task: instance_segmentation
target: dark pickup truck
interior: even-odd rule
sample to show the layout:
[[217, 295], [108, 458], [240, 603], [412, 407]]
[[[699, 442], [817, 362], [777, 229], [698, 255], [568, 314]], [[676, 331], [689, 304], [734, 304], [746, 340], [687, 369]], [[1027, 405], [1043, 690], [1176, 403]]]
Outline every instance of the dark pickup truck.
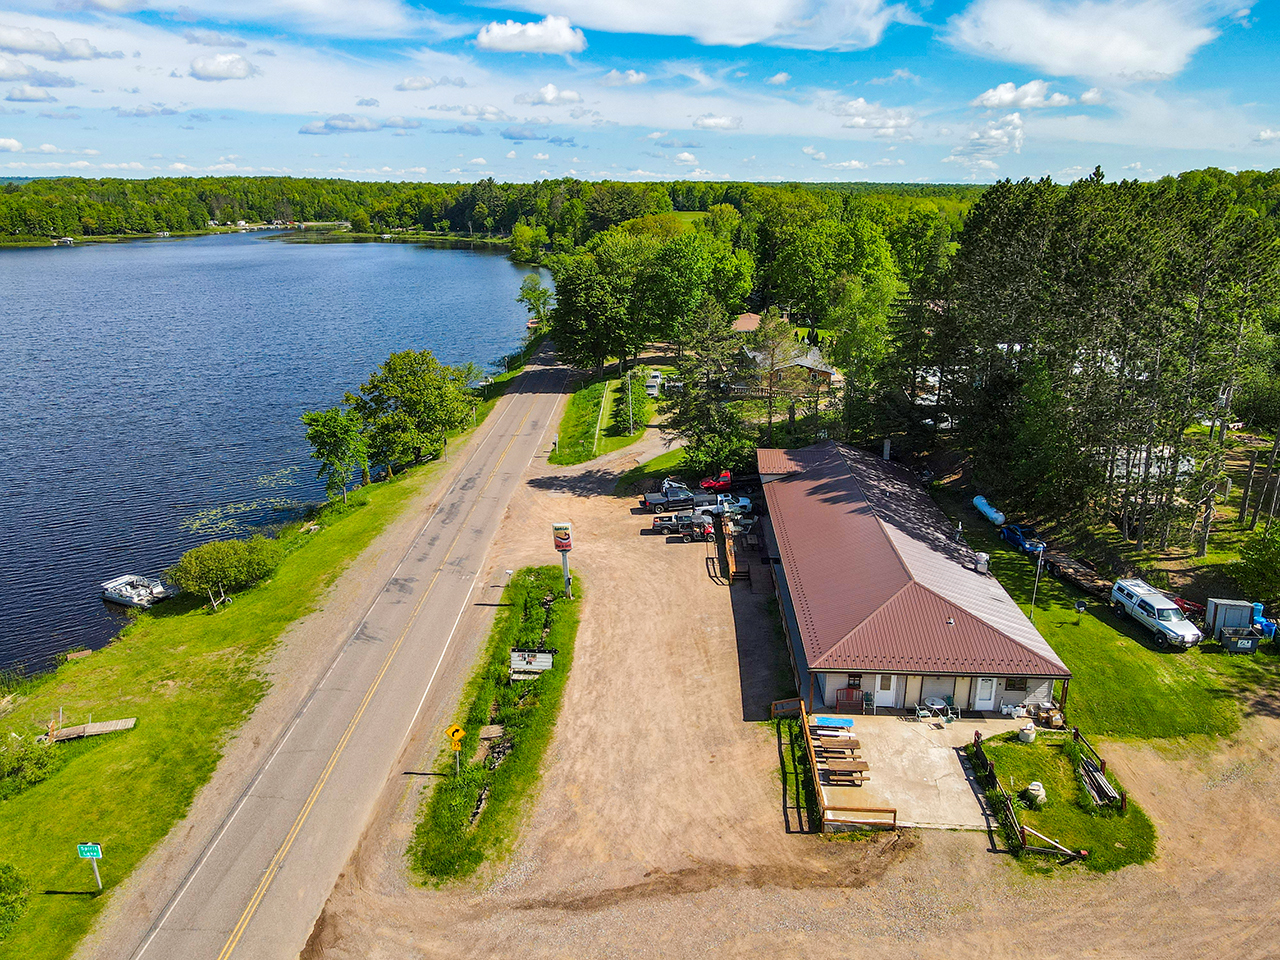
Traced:
[[639, 505], [650, 513], [671, 513], [683, 511], [690, 511], [698, 507], [717, 505], [716, 495], [696, 494], [689, 491], [670, 488], [668, 493], [647, 493], [639, 501]]
[[715, 536], [715, 528], [710, 518], [699, 514], [660, 515], [654, 518], [652, 526], [655, 532], [671, 535], [679, 534], [686, 543], [695, 540], [712, 540]]

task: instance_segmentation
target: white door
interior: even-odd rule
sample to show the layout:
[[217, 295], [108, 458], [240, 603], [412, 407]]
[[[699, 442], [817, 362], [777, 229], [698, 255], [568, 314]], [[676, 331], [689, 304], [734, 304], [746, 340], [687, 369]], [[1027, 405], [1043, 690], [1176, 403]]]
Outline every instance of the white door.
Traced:
[[898, 678], [894, 675], [885, 674], [877, 676], [875, 699], [875, 706], [893, 707], [897, 705], [897, 686]]
[[978, 678], [974, 704], [974, 709], [981, 711], [987, 711], [994, 710], [995, 704], [995, 692], [996, 682], [994, 678]]

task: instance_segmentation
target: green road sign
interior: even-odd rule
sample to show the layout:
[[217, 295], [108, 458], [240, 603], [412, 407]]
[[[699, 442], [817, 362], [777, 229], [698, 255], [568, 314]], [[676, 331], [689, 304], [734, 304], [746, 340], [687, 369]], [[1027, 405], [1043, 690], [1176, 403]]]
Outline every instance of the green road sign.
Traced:
[[80, 858], [89, 859], [102, 859], [102, 853], [101, 845], [96, 843], [80, 843], [78, 846], [78, 853]]

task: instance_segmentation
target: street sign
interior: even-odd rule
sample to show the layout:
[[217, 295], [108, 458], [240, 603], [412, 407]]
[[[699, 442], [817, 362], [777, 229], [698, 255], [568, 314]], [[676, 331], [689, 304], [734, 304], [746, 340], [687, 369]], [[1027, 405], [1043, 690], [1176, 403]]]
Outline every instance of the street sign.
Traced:
[[562, 552], [569, 552], [572, 548], [572, 528], [570, 523], [566, 522], [562, 523], [553, 523], [553, 531], [554, 545], [556, 550]]
[[461, 742], [457, 740], [451, 741], [451, 746], [453, 751], [457, 752], [461, 750]]
[[97, 843], [78, 843], [78, 856], [83, 859], [102, 859], [102, 854], [101, 845]]
[[465, 731], [461, 726], [454, 724], [449, 727], [446, 731], [446, 736], [456, 743], [461, 741], [465, 736]]

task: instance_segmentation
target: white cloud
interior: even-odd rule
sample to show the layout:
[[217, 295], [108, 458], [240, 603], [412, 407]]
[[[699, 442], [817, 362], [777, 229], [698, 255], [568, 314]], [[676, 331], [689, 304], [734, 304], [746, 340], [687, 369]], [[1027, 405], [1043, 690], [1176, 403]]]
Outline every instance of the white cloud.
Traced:
[[872, 164], [875, 166], [900, 166], [905, 165], [905, 160], [901, 158], [883, 158]]
[[827, 158], [825, 153], [812, 146], [807, 146], [802, 148], [802, 152], [816, 161], [825, 161]]
[[174, 116], [180, 112], [159, 102], [155, 104], [143, 104], [131, 109], [116, 107], [112, 108], [118, 118], [147, 118], [157, 116]]
[[970, 102], [970, 106], [996, 109], [1056, 107], [1068, 106], [1074, 102], [1070, 97], [1058, 92], [1049, 94], [1049, 84], [1042, 80], [1032, 80], [1018, 87], [1012, 82], [1006, 82], [986, 91]]
[[541, 13], [556, 13], [586, 27], [610, 32], [686, 36], [706, 45], [740, 46], [757, 43], [804, 49], [855, 50], [875, 46], [892, 22], [915, 23], [921, 22], [904, 4], [873, 0], [754, 0], [746, 4], [732, 0], [703, 0], [699, 4], [682, 0], [649, 0], [645, 2], [603, 3], [598, 0], [509, 0], [509, 6]]
[[1142, 168], [1142, 163], [1140, 161], [1125, 165], [1121, 169], [1135, 171], [1140, 171]]
[[522, 104], [539, 105], [559, 105], [567, 103], [580, 103], [583, 99], [577, 92], [570, 90], [559, 90], [554, 83], [548, 83], [533, 94], [519, 94], [514, 98], [514, 102]]
[[1011, 152], [1020, 153], [1024, 138], [1022, 117], [1016, 112], [989, 122], [984, 127], [971, 132], [968, 139], [953, 149], [951, 153], [943, 162], [956, 162], [974, 169], [994, 170], [998, 168], [997, 159]]
[[367, 117], [347, 114], [336, 114], [322, 121], [314, 121], [304, 125], [298, 132], [302, 134], [315, 135], [327, 135], [352, 132], [372, 132], [382, 129], [384, 124]]
[[200, 29], [187, 31], [182, 35], [187, 43], [215, 47], [222, 47], [243, 48], [247, 46], [246, 42], [238, 38], [213, 31]]
[[0, 53], [0, 81], [21, 80], [33, 86], [48, 87], [74, 87], [77, 83], [73, 78], [49, 71], [35, 69], [16, 59]]
[[988, 58], [1031, 66], [1058, 76], [1110, 77], [1131, 80], [1164, 78], [1181, 72], [1195, 51], [1218, 36], [1207, 8], [1189, 0], [1090, 0], [1070, 5], [1052, 0], [977, 0], [949, 22], [948, 42]]
[[518, 158], [515, 150], [512, 150], [507, 153], [505, 158], [513, 160]]
[[832, 112], [839, 116], [849, 117], [842, 126], [857, 129], [876, 129], [891, 130], [904, 129], [915, 124], [915, 116], [909, 108], [886, 108], [877, 103], [869, 103], [862, 97], [832, 106]]
[[518, 52], [564, 54], [581, 52], [588, 45], [581, 29], [575, 28], [567, 17], [551, 15], [539, 22], [523, 23], [508, 20], [504, 23], [492, 22], [481, 29], [476, 38], [476, 45], [482, 49], [504, 52]]
[[224, 53], [197, 58], [191, 62], [189, 75], [197, 80], [215, 82], [237, 79], [246, 79], [259, 73], [258, 68], [241, 55]]
[[839, 170], [859, 170], [868, 168], [866, 164], [857, 160], [848, 160], [848, 161], [827, 164], [823, 165], [828, 169]]
[[917, 83], [921, 80], [919, 76], [904, 68], [897, 68], [889, 76], [873, 78], [867, 81], [868, 84], [875, 85], [882, 85], [899, 81]]
[[550, 159], [549, 155], [545, 153], [536, 153], [533, 158], [534, 159], [540, 161], [545, 161]]
[[695, 128], [707, 130], [735, 130], [740, 128], [742, 124], [742, 117], [725, 116], [708, 113], [694, 119], [692, 124]]
[[621, 72], [616, 69], [612, 69], [600, 79], [601, 85], [610, 87], [619, 86], [637, 85], [645, 83], [649, 79], [646, 73], [632, 69]]
[[421, 121], [414, 119], [407, 119], [401, 116], [392, 116], [381, 123], [383, 127], [402, 130], [417, 129], [421, 127]]
[[468, 161], [469, 164], [482, 166], [487, 164], [487, 161], [482, 157], [478, 157], [472, 159]]
[[466, 80], [461, 77], [454, 78], [443, 76], [437, 79], [425, 76], [414, 76], [404, 78], [393, 87], [398, 91], [419, 91], [431, 89], [437, 86], [449, 86], [466, 87]]
[[23, 146], [21, 142], [15, 139], [9, 138], [0, 138], [0, 152], [22, 152]]
[[356, 105], [360, 107], [376, 107], [380, 106], [380, 102], [375, 98], [362, 98], [357, 101]]
[[789, 73], [783, 71], [769, 77], [765, 81], [766, 84], [774, 85], [778, 86], [783, 85], [790, 81], [791, 77]]
[[145, 169], [143, 165], [136, 161], [122, 163], [106, 163], [100, 164], [101, 168], [107, 170], [140, 170]]
[[0, 25], [0, 49], [12, 53], [37, 55], [49, 60], [65, 61], [70, 60], [89, 60], [103, 58], [121, 59], [125, 55], [120, 51], [105, 53], [99, 50], [85, 39], [72, 39], [64, 43], [58, 40], [54, 33], [38, 29]]
[[1103, 92], [1097, 87], [1093, 87], [1081, 94], [1079, 99], [1082, 104], [1091, 105], [1097, 105], [1105, 103]]
[[58, 99], [51, 94], [49, 90], [28, 84], [22, 84], [11, 89], [5, 99], [11, 102], [54, 102]]
[[1280, 131], [1267, 128], [1260, 131], [1257, 137], [1258, 142], [1272, 142], [1280, 140]]
[[680, 152], [674, 159], [674, 163], [682, 165], [695, 165], [699, 162], [694, 154], [687, 152]]

